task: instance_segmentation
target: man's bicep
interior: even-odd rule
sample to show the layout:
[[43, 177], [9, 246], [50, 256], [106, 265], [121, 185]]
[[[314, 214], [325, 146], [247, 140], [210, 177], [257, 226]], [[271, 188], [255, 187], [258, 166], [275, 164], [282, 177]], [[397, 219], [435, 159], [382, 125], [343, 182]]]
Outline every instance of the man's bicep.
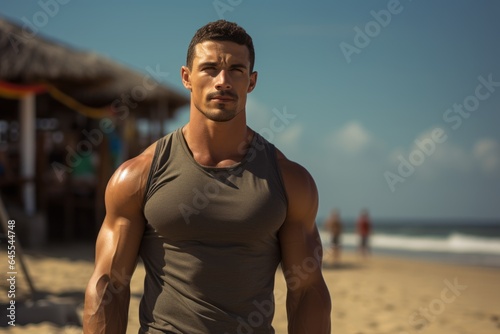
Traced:
[[296, 204], [295, 208], [291, 208], [284, 224], [279, 234], [282, 256], [282, 265], [285, 278], [290, 289], [293, 290], [306, 287], [321, 277], [321, 267], [322, 251], [321, 242], [315, 222], [316, 208], [315, 199], [310, 196], [298, 196], [295, 201], [303, 201], [300, 205]]
[[106, 215], [97, 239], [96, 246], [96, 275], [107, 275], [112, 282], [119, 285], [128, 284], [135, 267], [141, 240], [144, 229], [145, 223], [142, 211], [142, 201], [137, 191], [136, 180], [127, 176], [128, 172], [127, 168], [123, 168], [115, 173], [110, 180], [107, 187], [105, 197], [106, 211]]
[[321, 264], [322, 250], [321, 243], [315, 222], [318, 204], [318, 195], [316, 186], [311, 176], [303, 167], [292, 162], [286, 162], [283, 175], [288, 199], [288, 205], [287, 216], [279, 235], [282, 252], [282, 264], [285, 277], [290, 288], [298, 288], [307, 286], [313, 282], [321, 276]]
[[283, 228], [280, 232], [280, 240], [282, 256], [282, 265], [283, 273], [287, 282], [289, 289], [293, 291], [301, 288], [306, 287], [321, 277], [322, 247], [318, 232], [316, 228], [310, 229], [309, 227], [297, 225], [292, 225]]

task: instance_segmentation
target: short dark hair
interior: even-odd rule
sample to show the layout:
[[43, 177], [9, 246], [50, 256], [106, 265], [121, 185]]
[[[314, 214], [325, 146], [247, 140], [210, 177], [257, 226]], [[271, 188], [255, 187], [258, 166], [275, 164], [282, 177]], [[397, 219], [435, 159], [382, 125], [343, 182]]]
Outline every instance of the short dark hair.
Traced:
[[250, 72], [253, 72], [253, 70], [255, 59], [255, 53], [252, 39], [243, 28], [235, 23], [224, 20], [220, 20], [211, 22], [197, 30], [189, 45], [187, 53], [186, 65], [191, 69], [192, 67], [193, 61], [195, 54], [195, 45], [209, 40], [222, 41], [229, 41], [234, 42], [240, 45], [246, 45], [249, 51], [250, 65]]

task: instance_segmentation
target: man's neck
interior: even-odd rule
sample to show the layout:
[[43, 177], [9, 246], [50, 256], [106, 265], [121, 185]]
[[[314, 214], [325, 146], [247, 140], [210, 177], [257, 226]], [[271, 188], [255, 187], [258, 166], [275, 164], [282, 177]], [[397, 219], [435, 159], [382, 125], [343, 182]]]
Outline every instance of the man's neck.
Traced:
[[202, 165], [214, 167], [225, 167], [233, 165], [241, 161], [245, 156], [254, 134], [253, 130], [247, 127], [244, 115], [239, 115], [234, 119], [227, 122], [216, 122], [205, 119], [202, 121], [191, 120], [183, 127], [182, 132], [195, 160]]

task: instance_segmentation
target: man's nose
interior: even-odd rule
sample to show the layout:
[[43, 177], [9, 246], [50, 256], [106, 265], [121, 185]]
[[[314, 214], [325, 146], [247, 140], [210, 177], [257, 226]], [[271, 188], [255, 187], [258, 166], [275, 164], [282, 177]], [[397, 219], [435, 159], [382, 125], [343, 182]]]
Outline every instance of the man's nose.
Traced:
[[232, 88], [230, 79], [227, 71], [225, 70], [221, 70], [218, 75], [217, 74], [215, 88], [218, 90], [227, 90]]

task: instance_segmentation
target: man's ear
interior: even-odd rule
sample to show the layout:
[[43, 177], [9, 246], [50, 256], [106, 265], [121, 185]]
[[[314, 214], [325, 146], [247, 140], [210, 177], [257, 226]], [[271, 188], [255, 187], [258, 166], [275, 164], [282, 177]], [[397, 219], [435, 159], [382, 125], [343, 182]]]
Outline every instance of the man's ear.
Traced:
[[255, 71], [250, 74], [250, 82], [249, 86], [247, 90], [247, 94], [248, 93], [252, 92], [255, 87], [257, 82], [258, 73], [259, 72]]
[[181, 76], [182, 82], [185, 88], [191, 91], [192, 89], [192, 87], [190, 79], [190, 71], [188, 67], [186, 66], [182, 66], [181, 69]]

